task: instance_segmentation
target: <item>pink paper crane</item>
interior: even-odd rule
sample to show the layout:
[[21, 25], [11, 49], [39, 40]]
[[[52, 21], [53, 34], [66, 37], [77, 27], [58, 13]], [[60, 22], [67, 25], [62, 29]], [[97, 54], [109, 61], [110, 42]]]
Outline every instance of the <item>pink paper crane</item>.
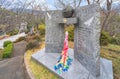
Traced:
[[65, 66], [66, 62], [67, 55], [68, 49], [68, 32], [66, 31], [65, 35], [64, 46], [62, 52], [62, 59], [61, 60], [64, 64]]

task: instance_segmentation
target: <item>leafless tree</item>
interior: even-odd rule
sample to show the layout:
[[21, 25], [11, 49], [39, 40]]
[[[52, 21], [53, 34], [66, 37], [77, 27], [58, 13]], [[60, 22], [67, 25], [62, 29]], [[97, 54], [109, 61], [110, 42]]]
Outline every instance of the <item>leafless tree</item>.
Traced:
[[[7, 31], [5, 29], [9, 27], [9, 26], [13, 24], [10, 22], [14, 20], [11, 20], [14, 16], [13, 17], [14, 13], [8, 10], [7, 10], [10, 6], [11, 8], [11, 6], [14, 1], [14, 0], [9, 1], [11, 0], [0, 0], [0, 27], [1, 27], [5, 30], [3, 31]], [[3, 26], [4, 26], [4, 27], [3, 28]]]
[[71, 7], [76, 8], [80, 6], [82, 0], [55, 0], [55, 7], [59, 9], [59, 8], [63, 8], [68, 5], [73, 6]]
[[[24, 21], [30, 23], [34, 25], [38, 25], [39, 23], [44, 22], [44, 20], [43, 22], [44, 18], [42, 14], [40, 12], [44, 10], [47, 10], [48, 9], [47, 4], [43, 3], [39, 3], [39, 5], [36, 0], [24, 0], [26, 1], [22, 0], [19, 0], [12, 5], [14, 1], [15, 0], [0, 0], [0, 26], [2, 26], [2, 27], [6, 25], [7, 26], [7, 30], [14, 29], [14, 27], [19, 26], [20, 26], [20, 23]], [[13, 12], [7, 9], [10, 7], [15, 8], [13, 9], [17, 12]]]
[[87, 4], [90, 5], [88, 4], [98, 3], [101, 1], [99, 0], [87, 0]]
[[[107, 30], [108, 25], [109, 21], [110, 18], [111, 20], [111, 16], [110, 15], [112, 11], [112, 5], [113, 1], [111, 0], [106, 0], [106, 6], [105, 4], [106, 8], [107, 9], [101, 8], [102, 17], [103, 16], [101, 21], [102, 31], [103, 29]], [[101, 0], [87, 0], [88, 5], [93, 3], [97, 3], [101, 4], [100, 1]]]
[[102, 10], [105, 15], [105, 16], [102, 23], [102, 30], [105, 29], [106, 31], [108, 26], [106, 25], [110, 22], [108, 20], [110, 15], [112, 11], [112, 7], [111, 9], [112, 5], [112, 0], [107, 0], [107, 4], [105, 5], [107, 5], [107, 9], [105, 11], [104, 9]]

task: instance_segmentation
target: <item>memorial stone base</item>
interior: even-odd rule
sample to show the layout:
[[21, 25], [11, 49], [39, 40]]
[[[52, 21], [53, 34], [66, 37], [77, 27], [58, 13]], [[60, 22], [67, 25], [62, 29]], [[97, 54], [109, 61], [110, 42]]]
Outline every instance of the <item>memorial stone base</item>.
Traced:
[[32, 59], [36, 61], [40, 64], [44, 66], [50, 70], [52, 72], [58, 76], [62, 79], [113, 79], [113, 78], [112, 62], [111, 61], [103, 58], [100, 58], [100, 76], [98, 77], [91, 76], [93, 75], [79, 62], [74, 58], [74, 54], [73, 49], [69, 48], [68, 53], [69, 57], [71, 57], [73, 59], [72, 64], [67, 72], [63, 72], [62, 74], [58, 74], [54, 69], [54, 66], [57, 62], [58, 58], [60, 55], [60, 53], [45, 53], [45, 49], [43, 49], [32, 55]]

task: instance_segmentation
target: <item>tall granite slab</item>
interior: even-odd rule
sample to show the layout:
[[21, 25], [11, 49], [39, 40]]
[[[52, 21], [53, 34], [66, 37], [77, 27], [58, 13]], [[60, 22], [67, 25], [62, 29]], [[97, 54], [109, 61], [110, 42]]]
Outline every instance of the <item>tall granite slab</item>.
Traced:
[[48, 53], [61, 53], [62, 47], [63, 49], [64, 35], [64, 25], [63, 24], [59, 24], [57, 21], [63, 18], [62, 16], [62, 12], [58, 10], [54, 11], [48, 11], [45, 16], [45, 21], [46, 19], [45, 23], [46, 21], [46, 29], [45, 44], [45, 52]]
[[101, 29], [100, 22], [100, 11], [99, 13], [100, 8], [99, 5], [93, 4], [91, 5], [86, 6], [79, 8], [78, 8], [75, 10], [76, 16], [78, 19], [78, 23], [75, 28], [74, 33], [75, 37], [74, 35], [74, 53], [75, 53], [74, 55], [77, 60], [88, 70], [90, 71], [92, 75], [97, 76], [101, 75], [100, 74], [100, 48], [99, 41]]
[[62, 48], [63, 50], [64, 35], [65, 34], [64, 29], [64, 24], [76, 24], [77, 22], [77, 18], [64, 18], [62, 14], [62, 11], [60, 10], [55, 10], [51, 11], [48, 11], [46, 14], [45, 18], [46, 22], [45, 20], [46, 24], [46, 35], [45, 39], [46, 37], [45, 44], [45, 52], [48, 53], [52, 53], [50, 52], [55, 53], [61, 53]]

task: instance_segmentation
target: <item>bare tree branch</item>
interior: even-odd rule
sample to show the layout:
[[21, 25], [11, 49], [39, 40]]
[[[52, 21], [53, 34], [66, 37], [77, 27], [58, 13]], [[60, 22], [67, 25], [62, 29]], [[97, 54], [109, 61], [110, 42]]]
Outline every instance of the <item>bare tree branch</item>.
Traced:
[[82, 0], [79, 0], [77, 8], [78, 7], [79, 7], [81, 3]]
[[61, 5], [63, 9], [64, 7], [69, 5], [73, 7], [74, 8], [76, 8], [80, 6], [82, 0], [69, 0], [71, 1], [67, 0], [56, 0], [57, 4], [56, 3], [55, 7], [60, 7], [61, 9]]
[[89, 2], [91, 1], [87, 0], [88, 5], [91, 3]]
[[65, 7], [65, 2], [64, 4], [62, 0], [58, 0], [63, 7]]

